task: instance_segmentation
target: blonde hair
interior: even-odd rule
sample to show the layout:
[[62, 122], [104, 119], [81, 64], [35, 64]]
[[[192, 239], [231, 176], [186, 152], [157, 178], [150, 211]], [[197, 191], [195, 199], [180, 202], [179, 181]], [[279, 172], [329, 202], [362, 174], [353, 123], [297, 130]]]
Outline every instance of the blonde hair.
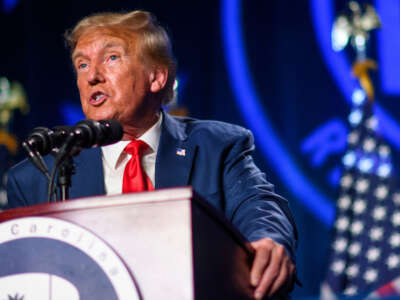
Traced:
[[97, 27], [116, 28], [114, 27], [125, 29], [133, 33], [137, 36], [136, 48], [139, 58], [145, 65], [158, 66], [162, 66], [168, 68], [168, 78], [165, 86], [160, 93], [162, 98], [163, 104], [167, 104], [173, 99], [174, 93], [173, 89], [176, 73], [176, 63], [172, 51], [170, 40], [164, 28], [159, 25], [154, 15], [145, 11], [138, 10], [126, 13], [110, 13], [112, 12], [94, 14], [83, 19], [72, 29], [65, 33], [65, 39], [68, 47], [69, 47], [72, 55], [80, 37], [81, 37], [88, 31]]

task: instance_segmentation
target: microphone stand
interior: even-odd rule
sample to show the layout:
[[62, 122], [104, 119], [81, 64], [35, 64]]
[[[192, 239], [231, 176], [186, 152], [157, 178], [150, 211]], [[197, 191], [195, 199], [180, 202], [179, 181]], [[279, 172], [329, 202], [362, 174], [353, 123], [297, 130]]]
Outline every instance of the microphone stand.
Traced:
[[57, 186], [59, 187], [60, 195], [59, 199], [58, 200], [64, 201], [68, 199], [69, 199], [69, 189], [71, 186], [71, 176], [76, 173], [75, 172], [75, 166], [72, 158], [69, 154], [61, 163], [59, 167], [57, 182]]

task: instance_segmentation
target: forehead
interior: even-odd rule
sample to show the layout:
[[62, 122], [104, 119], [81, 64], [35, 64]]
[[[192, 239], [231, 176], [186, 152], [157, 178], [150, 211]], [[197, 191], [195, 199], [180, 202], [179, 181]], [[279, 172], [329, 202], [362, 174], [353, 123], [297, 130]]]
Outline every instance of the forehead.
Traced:
[[72, 58], [86, 53], [83, 52], [94, 49], [95, 50], [102, 50], [103, 48], [118, 47], [122, 47], [126, 52], [135, 48], [136, 41], [136, 37], [134, 33], [122, 28], [115, 28], [98, 27], [87, 30], [79, 37], [76, 46], [73, 52]]

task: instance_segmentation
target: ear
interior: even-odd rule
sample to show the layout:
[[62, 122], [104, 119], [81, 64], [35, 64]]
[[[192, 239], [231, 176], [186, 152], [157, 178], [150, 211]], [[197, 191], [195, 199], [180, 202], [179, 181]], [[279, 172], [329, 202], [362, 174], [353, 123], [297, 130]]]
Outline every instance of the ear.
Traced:
[[156, 69], [150, 73], [150, 91], [154, 93], [156, 93], [162, 90], [164, 87], [167, 81], [168, 77], [168, 69], [164, 68], [158, 68]]

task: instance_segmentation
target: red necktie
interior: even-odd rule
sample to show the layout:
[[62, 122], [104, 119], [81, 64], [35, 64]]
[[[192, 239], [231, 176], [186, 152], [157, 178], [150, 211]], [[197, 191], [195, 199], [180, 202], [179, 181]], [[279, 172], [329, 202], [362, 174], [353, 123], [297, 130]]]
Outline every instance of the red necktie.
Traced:
[[151, 181], [144, 171], [141, 165], [141, 159], [140, 159], [144, 152], [149, 146], [144, 142], [140, 140], [133, 140], [125, 147], [124, 152], [128, 153], [132, 155], [131, 159], [128, 162], [124, 170], [122, 192], [125, 193], [145, 191], [149, 191], [154, 190], [153, 186]]

